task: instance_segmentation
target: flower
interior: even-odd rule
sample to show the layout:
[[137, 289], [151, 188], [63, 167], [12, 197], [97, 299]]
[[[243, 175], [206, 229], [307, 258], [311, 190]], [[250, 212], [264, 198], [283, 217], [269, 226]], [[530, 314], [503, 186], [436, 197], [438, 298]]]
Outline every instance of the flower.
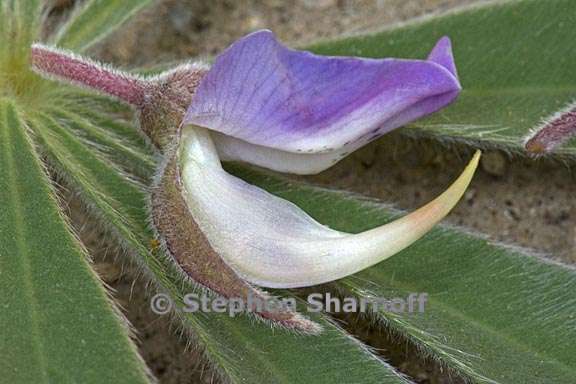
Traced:
[[[32, 49], [32, 65], [39, 73], [93, 88], [133, 105], [139, 114], [142, 129], [162, 152], [165, 158], [152, 191], [151, 215], [155, 228], [167, 251], [186, 274], [196, 282], [227, 297], [268, 296], [251, 285], [279, 288], [305, 287], [339, 279], [371, 266], [399, 252], [420, 238], [448, 213], [459, 200], [470, 182], [479, 161], [478, 152], [461, 175], [443, 194], [425, 206], [395, 221], [359, 234], [342, 233], [320, 224], [295, 205], [229, 174], [221, 167], [221, 160], [241, 161], [283, 172], [306, 174], [322, 171], [350, 153], [385, 133], [438, 110], [455, 100], [460, 90], [449, 38], [441, 38], [426, 60], [368, 59], [345, 57], [326, 57], [289, 49], [281, 45], [270, 31], [259, 31], [240, 39], [218, 57], [211, 68], [187, 64], [152, 78], [144, 78], [111, 70], [96, 63], [59, 50], [36, 45]], [[319, 330], [316, 324], [293, 312], [257, 310], [259, 315], [284, 326], [313, 333]]]

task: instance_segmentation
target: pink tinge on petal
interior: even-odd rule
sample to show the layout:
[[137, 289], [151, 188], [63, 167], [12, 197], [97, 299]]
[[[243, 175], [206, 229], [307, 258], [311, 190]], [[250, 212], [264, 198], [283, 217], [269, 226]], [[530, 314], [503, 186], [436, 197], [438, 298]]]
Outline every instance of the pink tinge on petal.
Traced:
[[289, 49], [281, 45], [270, 31], [259, 31], [240, 39], [219, 56], [211, 69], [200, 84], [184, 119], [184, 124], [195, 124], [253, 144], [294, 153], [321, 153], [346, 148], [355, 149], [391, 130], [443, 108], [456, 98], [461, 88], [457, 78], [449, 38], [442, 38], [426, 60], [374, 59], [318, 56], [308, 52]]

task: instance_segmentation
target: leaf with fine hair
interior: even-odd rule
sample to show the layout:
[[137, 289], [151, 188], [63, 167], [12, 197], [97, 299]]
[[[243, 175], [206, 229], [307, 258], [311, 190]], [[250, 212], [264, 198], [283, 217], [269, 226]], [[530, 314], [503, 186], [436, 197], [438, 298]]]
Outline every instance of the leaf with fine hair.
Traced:
[[122, 24], [132, 17], [138, 12], [148, 6], [152, 0], [88, 0], [78, 6], [64, 26], [59, 29], [53, 40], [54, 44], [60, 47], [69, 49], [79, 52], [83, 52], [106, 37]]
[[[320, 336], [299, 335], [291, 331], [273, 329], [268, 325], [243, 315], [232, 318], [226, 314], [210, 313], [187, 313], [180, 310], [176, 315], [185, 331], [193, 334], [209, 359], [224, 378], [234, 383], [247, 382], [277, 382], [296, 383], [300, 382], [331, 383], [345, 378], [349, 382], [376, 383], [402, 383], [406, 382], [399, 374], [360, 343], [320, 315], [313, 316], [313, 320], [321, 324], [324, 330]], [[147, 225], [147, 205], [148, 197], [142, 185], [121, 172], [120, 167], [73, 134], [67, 126], [67, 119], [62, 120], [57, 116], [44, 115], [37, 118], [43, 128], [38, 131], [39, 138], [48, 160], [68, 184], [76, 190], [89, 209], [108, 229], [130, 253], [135, 254], [137, 262], [161, 291], [169, 294], [177, 305], [183, 307], [183, 296], [188, 293], [199, 293], [197, 287], [185, 279], [181, 273], [175, 269], [175, 264], [164, 255], [151, 249], [150, 242], [154, 237]], [[98, 146], [107, 146], [107, 142], [99, 141]]]
[[[101, 116], [83, 116], [68, 110], [57, 109], [51, 111], [55, 116], [75, 133], [81, 137], [97, 151], [101, 152], [104, 156], [112, 159], [121, 167], [132, 174], [141, 178], [145, 178], [149, 177], [154, 168], [155, 164], [154, 157], [138, 148], [136, 148], [127, 140], [121, 136], [127, 127], [125, 123]], [[132, 129], [133, 127], [127, 126]]]
[[[576, 374], [576, 347], [573, 341], [576, 336], [576, 295], [576, 273], [574, 269], [545, 260], [515, 248], [494, 244], [484, 238], [450, 226], [440, 225], [420, 241], [388, 260], [353, 276], [333, 283], [335, 290], [344, 296], [396, 298], [405, 298], [411, 293], [428, 293], [428, 300], [424, 313], [395, 313], [379, 311], [372, 314], [372, 318], [393, 333], [401, 336], [414, 345], [427, 356], [473, 382], [508, 383], [512, 382], [533, 383], [572, 383]], [[229, 169], [246, 180], [298, 205], [319, 221], [338, 230], [356, 233], [384, 224], [398, 216], [399, 212], [379, 203], [336, 192], [302, 185], [234, 166]]]
[[138, 355], [119, 312], [112, 307], [111, 302], [101, 282], [90, 268], [85, 251], [72, 234], [60, 211], [49, 181], [29, 139], [26, 125], [12, 102], [0, 98], [0, 287], [3, 303], [0, 325], [2, 336], [0, 340], [0, 369], [3, 381], [11, 383], [35, 383], [66, 382], [99, 383], [103, 382], [148, 383], [149, 379], [147, 368]]
[[[463, 90], [457, 101], [450, 107], [401, 131], [408, 135], [430, 135], [439, 140], [472, 143], [476, 146], [491, 148], [497, 147], [512, 151], [522, 151], [524, 141], [533, 130], [542, 127], [560, 112], [574, 108], [573, 102], [576, 97], [576, 78], [573, 64], [576, 59], [576, 50], [572, 49], [576, 37], [574, 3], [570, 0], [541, 1], [537, 0], [518, 0], [514, 1], [496, 1], [401, 25], [379, 33], [350, 37], [316, 44], [310, 48], [317, 53], [331, 55], [351, 55], [367, 57], [408, 57], [419, 58], [440, 37], [450, 35]], [[576, 142], [572, 142], [558, 152], [573, 157], [576, 153]], [[557, 137], [548, 137], [547, 145], [553, 140], [562, 141]], [[552, 148], [538, 148], [534, 146], [534, 150], [548, 151]], [[576, 124], [572, 123], [573, 133], [576, 133]]]
[[[17, 24], [16, 30], [17, 32], [17, 38], [20, 39], [20, 46], [23, 55], [26, 55], [28, 48], [28, 43], [36, 37], [39, 28], [41, 24], [37, 21], [40, 19], [44, 3], [42, 0], [14, 0], [12, 5], [13, 9], [12, 16], [12, 22]], [[6, 19], [2, 18], [2, 22], [4, 23]]]

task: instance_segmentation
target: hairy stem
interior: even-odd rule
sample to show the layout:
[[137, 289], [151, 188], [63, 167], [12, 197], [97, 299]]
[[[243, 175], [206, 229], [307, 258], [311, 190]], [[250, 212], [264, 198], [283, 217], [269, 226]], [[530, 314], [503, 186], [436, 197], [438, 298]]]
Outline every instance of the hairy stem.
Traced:
[[135, 76], [119, 72], [91, 60], [79, 57], [69, 52], [44, 46], [36, 43], [32, 48], [31, 58], [32, 68], [41, 75], [54, 78], [96, 90], [137, 107], [141, 106], [145, 101], [146, 81]]
[[550, 152], [574, 136], [576, 136], [576, 108], [569, 111], [564, 113], [563, 113], [549, 122], [525, 141], [525, 147], [527, 151], [535, 154], [548, 153]]

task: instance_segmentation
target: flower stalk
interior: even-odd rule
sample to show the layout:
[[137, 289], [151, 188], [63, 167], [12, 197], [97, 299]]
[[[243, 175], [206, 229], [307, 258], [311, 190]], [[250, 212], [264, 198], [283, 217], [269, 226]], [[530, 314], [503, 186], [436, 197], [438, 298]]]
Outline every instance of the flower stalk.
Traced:
[[62, 50], [52, 48], [39, 44], [32, 45], [31, 60], [32, 66], [37, 72], [48, 75], [54, 79], [67, 82], [94, 90], [116, 98], [131, 105], [138, 107], [143, 105], [145, 100], [147, 84], [144, 80], [136, 76], [121, 72], [93, 61]]
[[114, 98], [131, 106], [136, 111], [142, 132], [149, 138], [154, 146], [161, 151], [171, 142], [198, 85], [207, 70], [204, 66], [197, 64], [185, 64], [156, 76], [146, 78], [118, 70], [89, 59], [81, 57], [71, 52], [46, 46], [42, 44], [33, 44], [31, 52], [31, 61], [32, 69], [43, 76], [89, 89]]
[[536, 131], [525, 140], [525, 148], [528, 152], [536, 155], [550, 153], [576, 135], [576, 109], [572, 109], [558, 115], [548, 122], [540, 129]]

